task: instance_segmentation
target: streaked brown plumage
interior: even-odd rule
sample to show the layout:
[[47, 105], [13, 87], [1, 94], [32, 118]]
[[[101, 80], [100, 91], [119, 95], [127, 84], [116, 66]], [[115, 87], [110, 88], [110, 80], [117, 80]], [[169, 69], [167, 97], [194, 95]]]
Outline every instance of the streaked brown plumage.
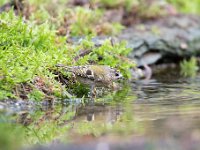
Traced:
[[115, 88], [112, 86], [114, 86], [113, 82], [117, 80], [122, 78], [123, 77], [121, 73], [115, 69], [111, 67], [104, 65], [94, 65], [76, 66], [72, 66], [72, 67], [61, 65], [57, 65], [58, 67], [62, 67], [66, 69], [66, 71], [73, 73], [79, 82], [92, 86], [105, 86], [103, 87]]

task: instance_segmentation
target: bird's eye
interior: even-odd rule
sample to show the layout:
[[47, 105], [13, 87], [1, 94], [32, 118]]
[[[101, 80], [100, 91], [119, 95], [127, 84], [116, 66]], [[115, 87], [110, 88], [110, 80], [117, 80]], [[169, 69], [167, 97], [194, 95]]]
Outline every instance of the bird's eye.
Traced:
[[116, 75], [118, 78], [119, 74], [120, 73], [115, 73], [115, 77]]
[[92, 71], [91, 70], [88, 70], [86, 71], [86, 75], [89, 75], [87, 76], [92, 75]]

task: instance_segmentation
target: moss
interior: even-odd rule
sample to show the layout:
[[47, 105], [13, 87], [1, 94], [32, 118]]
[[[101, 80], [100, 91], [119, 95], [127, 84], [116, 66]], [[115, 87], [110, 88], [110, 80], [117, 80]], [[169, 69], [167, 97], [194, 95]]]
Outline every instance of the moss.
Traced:
[[35, 89], [28, 94], [28, 98], [31, 100], [35, 100], [38, 101], [44, 99], [45, 95], [44, 93], [39, 90]]
[[69, 12], [67, 18], [69, 18], [70, 22], [69, 27], [70, 35], [74, 36], [87, 35], [102, 35], [100, 34], [109, 35], [115, 35], [120, 32], [123, 28], [123, 26], [119, 23], [106, 21], [103, 16], [104, 16], [104, 11], [101, 9], [94, 9], [94, 10], [86, 8], [81, 7], [77, 7], [73, 10], [69, 10]]
[[14, 15], [13, 10], [8, 13], [2, 13], [0, 16], [1, 23], [0, 24], [0, 48], [1, 52], [0, 57], [0, 72], [1, 78], [0, 83], [1, 83], [0, 87], [1, 91], [11, 91], [14, 87], [20, 83], [29, 82], [33, 80], [36, 75], [40, 76], [44, 75], [45, 76], [49, 76], [50, 79], [54, 76], [50, 73], [48, 68], [54, 66], [59, 60], [63, 60], [63, 57], [58, 54], [63, 53], [67, 49], [63, 39], [61, 38], [57, 38], [54, 31], [50, 31], [47, 24], [37, 26], [27, 21], [26, 22], [20, 17]]
[[134, 5], [140, 2], [138, 1], [140, 0], [114, 0], [116, 1], [110, 0], [93, 0], [97, 3], [100, 3], [101, 4], [105, 7], [115, 8], [118, 7], [125, 7], [126, 10], [130, 10], [133, 6]]
[[181, 73], [183, 76], [190, 77], [195, 77], [199, 68], [198, 69], [197, 60], [195, 57], [191, 57], [193, 58], [190, 58], [190, 60], [184, 60], [180, 63]]
[[199, 6], [200, 0], [193, 0], [192, 2], [190, 1], [174, 0], [168, 0], [168, 2], [169, 2], [178, 8], [178, 10], [184, 13], [188, 13], [199, 14], [200, 12], [200, 4]]
[[[56, 76], [52, 70], [56, 70], [55, 65], [60, 63], [71, 66], [74, 65], [83, 65], [88, 64], [91, 62], [98, 64], [104, 64], [112, 66], [121, 69], [124, 75], [128, 74], [128, 69], [134, 65], [123, 61], [120, 57], [122, 56], [126, 56], [130, 50], [126, 48], [126, 45], [122, 43], [113, 46], [110, 41], [105, 42], [101, 47], [95, 48], [94, 44], [91, 40], [91, 38], [85, 38], [80, 44], [76, 45], [71, 45], [65, 43], [66, 37], [61, 37], [56, 35], [56, 31], [50, 27], [48, 23], [46, 23], [39, 25], [14, 15], [13, 11], [8, 12], [0, 14], [0, 29], [0, 48], [1, 52], [0, 57], [0, 89], [1, 91], [0, 98], [3, 99], [10, 97], [19, 97], [20, 95], [13, 91], [22, 91], [17, 89], [18, 85], [22, 83], [30, 83], [33, 89], [37, 89], [36, 91], [32, 91], [28, 96], [29, 98], [37, 100], [43, 98], [43, 94], [37, 91], [37, 90], [41, 90], [44, 94], [49, 95], [55, 94], [58, 96], [63, 96], [62, 93], [66, 93], [68, 91], [63, 92], [63, 88], [62, 84], [55, 80]], [[93, 50], [90, 53], [81, 58], [76, 61], [73, 60], [79, 53], [81, 49], [85, 50], [89, 49]], [[44, 91], [44, 88], [46, 88], [50, 91]], [[102, 60], [99, 60], [99, 57], [102, 57]], [[24, 90], [23, 92], [27, 94]]]

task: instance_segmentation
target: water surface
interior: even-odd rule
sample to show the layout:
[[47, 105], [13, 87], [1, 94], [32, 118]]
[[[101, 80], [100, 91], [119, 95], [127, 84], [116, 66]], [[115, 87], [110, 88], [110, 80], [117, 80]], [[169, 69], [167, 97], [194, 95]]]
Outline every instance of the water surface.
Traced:
[[84, 103], [82, 99], [64, 100], [59, 100], [52, 105], [46, 102], [40, 103], [24, 103], [22, 100], [17, 103], [13, 102], [1, 103], [1, 109], [4, 117], [12, 115], [11, 121], [23, 124], [23, 128], [25, 128], [24, 136], [26, 137], [26, 146], [29, 145], [45, 143], [77, 143], [86, 145], [90, 143], [99, 143], [104, 142], [113, 145], [128, 143], [128, 145], [125, 144], [124, 147], [130, 149], [137, 145], [141, 149], [159, 149], [164, 147], [167, 149], [198, 149], [200, 138], [200, 76], [193, 78], [182, 78], [176, 70], [168, 70], [168, 71], [158, 75], [154, 75], [152, 79], [148, 81], [142, 81], [135, 83], [131, 83], [127, 85], [120, 91], [110, 93], [102, 97], [99, 97], [94, 105]]

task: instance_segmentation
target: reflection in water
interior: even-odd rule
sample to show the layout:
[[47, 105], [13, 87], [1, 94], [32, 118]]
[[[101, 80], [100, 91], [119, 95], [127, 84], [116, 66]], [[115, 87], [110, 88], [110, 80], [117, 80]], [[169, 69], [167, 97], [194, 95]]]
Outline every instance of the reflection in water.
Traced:
[[25, 126], [26, 139], [26, 143], [30, 144], [51, 142], [60, 139], [60, 141], [78, 141], [78, 139], [83, 142], [91, 136], [96, 139], [98, 137], [104, 136], [104, 138], [108, 136], [114, 137], [113, 139], [117, 141], [126, 140], [130, 140], [136, 136], [153, 139], [157, 141], [162, 140], [162, 139], [171, 141], [181, 139], [181, 142], [189, 139], [192, 141], [196, 141], [200, 142], [200, 76], [193, 79], [186, 79], [172, 75], [168, 71], [168, 74], [163, 76], [155, 77], [155, 80], [150, 80], [148, 84], [142, 82], [132, 83], [124, 88], [123, 90], [111, 93], [97, 99], [95, 104], [89, 104], [83, 103], [81, 99], [67, 100], [57, 101], [53, 103], [45, 100], [42, 104], [31, 103], [27, 104], [22, 102], [8, 102], [0, 104], [2, 112], [5, 116], [13, 113], [18, 114], [11, 119]]

